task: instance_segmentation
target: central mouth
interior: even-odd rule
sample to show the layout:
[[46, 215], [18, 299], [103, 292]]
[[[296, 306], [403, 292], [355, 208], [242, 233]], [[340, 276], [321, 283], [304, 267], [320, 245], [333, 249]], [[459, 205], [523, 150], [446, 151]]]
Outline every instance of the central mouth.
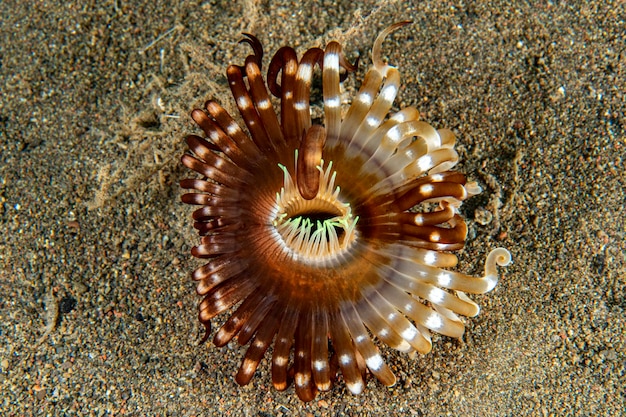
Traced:
[[316, 196], [311, 199], [304, 199], [291, 175], [285, 166], [279, 165], [284, 174], [284, 181], [283, 186], [277, 194], [272, 223], [279, 237], [284, 250], [297, 260], [310, 264], [333, 263], [341, 260], [342, 256], [354, 243], [357, 237], [356, 225], [358, 221], [358, 217], [353, 216], [350, 204], [340, 200], [340, 188], [334, 185], [336, 174], [332, 169], [332, 161], [325, 169], [323, 159], [318, 167], [320, 174], [320, 185]]
[[312, 230], [314, 234], [318, 230], [322, 229], [325, 227], [333, 227], [339, 239], [341, 239], [345, 233], [344, 229], [335, 224], [341, 216], [341, 213], [323, 212], [325, 211], [314, 211], [300, 214], [296, 214], [292, 219], [299, 217], [301, 217], [303, 222], [307, 222], [312, 224]]

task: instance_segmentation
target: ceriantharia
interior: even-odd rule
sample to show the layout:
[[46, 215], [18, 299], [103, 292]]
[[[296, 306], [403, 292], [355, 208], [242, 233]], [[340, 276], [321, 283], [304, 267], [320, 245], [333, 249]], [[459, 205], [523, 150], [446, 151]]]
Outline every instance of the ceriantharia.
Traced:
[[[216, 101], [208, 101], [203, 109], [196, 109], [190, 114], [206, 136], [189, 135], [186, 139], [191, 152], [182, 156], [182, 163], [203, 177], [181, 181], [182, 188], [197, 190], [182, 196], [183, 202], [201, 206], [193, 213], [194, 225], [202, 238], [191, 254], [209, 261], [192, 273], [200, 296], [199, 320], [206, 328], [205, 341], [211, 333], [211, 319], [235, 305], [239, 306], [214, 336], [215, 346], [223, 346], [236, 336], [240, 344], [249, 346], [235, 380], [243, 386], [249, 382], [268, 348], [273, 344], [271, 363], [273, 387], [284, 391], [293, 379], [299, 399], [310, 402], [318, 391], [329, 390], [338, 366], [349, 390], [355, 394], [363, 392], [366, 369], [388, 387], [397, 380], [384, 361], [374, 340], [403, 352], [430, 352], [432, 331], [457, 339], [465, 332], [461, 316], [475, 317], [480, 309], [465, 293], [481, 294], [493, 290], [498, 280], [496, 265], [508, 265], [511, 256], [506, 249], [496, 248], [486, 257], [484, 277], [473, 277], [449, 270], [458, 263], [453, 251], [463, 248], [468, 228], [458, 209], [462, 202], [482, 189], [453, 168], [458, 160], [453, 132], [444, 128], [437, 130], [419, 118], [419, 112], [411, 106], [390, 114], [400, 83], [399, 71], [381, 60], [381, 43], [389, 33], [408, 22], [387, 27], [377, 38], [372, 48], [372, 64], [350, 106], [345, 109], [340, 98], [341, 81], [356, 68], [345, 59], [340, 43], [330, 41], [325, 48], [309, 48], [299, 60], [293, 48], [282, 46], [270, 60], [266, 83], [261, 76], [262, 48], [258, 39], [248, 33], [243, 41], [254, 49], [242, 66], [232, 65], [226, 70], [230, 88], [249, 133], [248, 135]], [[311, 82], [317, 65], [321, 68], [324, 112], [323, 124], [312, 123], [310, 111]], [[274, 109], [270, 93], [280, 101], [280, 111]]]

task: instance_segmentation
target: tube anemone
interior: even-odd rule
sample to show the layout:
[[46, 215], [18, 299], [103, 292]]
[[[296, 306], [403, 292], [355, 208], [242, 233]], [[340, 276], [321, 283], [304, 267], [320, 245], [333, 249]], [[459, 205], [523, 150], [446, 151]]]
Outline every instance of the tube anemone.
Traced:
[[[458, 210], [463, 201], [482, 190], [460, 173], [451, 170], [458, 161], [454, 133], [445, 129], [437, 130], [419, 118], [419, 112], [411, 106], [390, 114], [400, 83], [399, 70], [382, 62], [380, 49], [386, 35], [408, 22], [403, 22], [385, 29], [374, 42], [372, 53], [373, 63], [348, 109], [341, 108], [340, 82], [357, 68], [345, 59], [340, 43], [330, 42], [325, 49], [311, 48], [299, 59], [291, 47], [281, 47], [270, 61], [266, 83], [261, 76], [262, 44], [248, 33], [243, 41], [254, 49], [243, 65], [229, 65], [227, 72], [230, 88], [249, 134], [214, 100], [190, 114], [205, 136], [187, 136], [190, 152], [182, 157], [183, 164], [203, 177], [181, 181], [182, 188], [196, 190], [181, 197], [183, 202], [200, 206], [192, 215], [201, 239], [191, 255], [208, 261], [192, 273], [200, 296], [199, 319], [206, 329], [204, 341], [211, 335], [211, 320], [222, 312], [238, 306], [212, 339], [216, 346], [223, 346], [236, 337], [240, 344], [249, 346], [235, 379], [242, 386], [250, 381], [269, 347], [273, 345], [271, 368], [274, 388], [284, 391], [293, 380], [297, 396], [304, 401], [311, 401], [318, 391], [329, 390], [339, 368], [349, 391], [361, 394], [367, 369], [384, 385], [391, 386], [397, 380], [379, 353], [376, 340], [400, 351], [426, 353], [431, 350], [431, 332], [459, 338], [465, 329], [460, 316], [476, 316], [480, 309], [465, 293], [481, 294], [493, 290], [498, 280], [496, 265], [505, 266], [511, 261], [509, 251], [498, 247], [487, 256], [484, 277], [474, 277], [449, 270], [458, 263], [453, 251], [463, 247], [468, 229]], [[321, 69], [324, 110], [324, 125], [311, 122], [309, 97], [316, 65]], [[275, 111], [270, 94], [280, 100], [280, 112]]]

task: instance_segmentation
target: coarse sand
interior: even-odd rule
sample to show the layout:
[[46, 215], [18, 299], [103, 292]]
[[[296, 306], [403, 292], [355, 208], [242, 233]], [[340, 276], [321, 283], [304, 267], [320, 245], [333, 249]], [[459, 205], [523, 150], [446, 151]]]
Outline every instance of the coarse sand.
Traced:
[[[626, 160], [626, 4], [622, 1], [535, 2], [343, 1], [190, 1], [82, 2], [0, 1], [0, 414], [6, 416], [614, 416], [623, 413], [625, 399]], [[236, 44], [244, 31], [259, 36], [268, 56], [286, 43], [300, 50], [339, 38], [349, 59], [361, 56], [361, 69], [369, 65], [369, 51], [378, 31], [402, 19], [415, 22], [390, 36], [383, 47], [385, 57], [401, 70], [403, 85], [395, 105], [417, 107], [431, 125], [450, 128], [458, 135], [459, 169], [481, 184], [485, 191], [460, 208], [470, 227], [470, 240], [460, 255], [459, 270], [479, 275], [488, 250], [505, 245], [514, 257], [494, 291], [474, 298], [483, 307], [480, 316], [466, 320], [468, 330], [461, 340], [435, 336], [432, 353], [411, 358], [386, 348], [382, 353], [398, 377], [398, 384], [388, 389], [369, 376], [365, 394], [352, 396], [341, 381], [310, 403], [300, 403], [291, 387], [283, 393], [273, 389], [266, 360], [249, 386], [239, 387], [233, 380], [244, 351], [236, 342], [222, 348], [198, 342], [204, 330], [195, 317], [198, 300], [189, 273], [201, 263], [188, 253], [197, 240], [190, 223], [190, 208], [182, 205], [178, 181], [188, 175], [179, 163], [186, 133], [196, 132], [188, 112], [211, 97], [233, 110], [225, 75], [226, 65], [243, 60], [249, 47]], [[362, 71], [346, 83], [346, 90], [357, 88]]]

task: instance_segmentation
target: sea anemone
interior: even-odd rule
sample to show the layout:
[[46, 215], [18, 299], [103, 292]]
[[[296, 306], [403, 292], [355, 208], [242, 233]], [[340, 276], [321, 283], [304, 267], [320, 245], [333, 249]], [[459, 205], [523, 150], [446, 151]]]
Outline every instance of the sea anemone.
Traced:
[[[183, 188], [197, 191], [182, 195], [182, 202], [201, 206], [193, 213], [194, 225], [202, 239], [192, 250], [192, 255], [209, 261], [192, 273], [200, 296], [199, 319], [206, 329], [204, 341], [210, 336], [212, 318], [238, 304], [237, 308], [213, 337], [214, 344], [220, 348], [236, 337], [241, 345], [250, 344], [235, 379], [241, 385], [248, 384], [270, 345], [272, 383], [277, 390], [285, 390], [293, 380], [298, 398], [310, 402], [318, 391], [328, 391], [340, 370], [348, 389], [355, 394], [362, 393], [367, 369], [386, 387], [397, 381], [378, 350], [383, 343], [400, 351], [426, 353], [431, 350], [431, 331], [457, 339], [465, 332], [461, 316], [476, 316], [480, 309], [465, 293], [481, 294], [492, 290], [498, 281], [496, 265], [508, 265], [511, 256], [505, 248], [494, 249], [486, 258], [484, 277], [475, 277], [448, 270], [458, 263], [453, 251], [463, 248], [468, 229], [458, 210], [461, 202], [481, 191], [476, 183], [468, 182], [463, 174], [449, 170], [458, 162], [454, 134], [448, 129], [437, 130], [419, 119], [419, 112], [412, 107], [389, 113], [400, 86], [399, 70], [382, 62], [380, 45], [388, 34], [408, 21], [387, 27], [377, 38], [372, 48], [372, 64], [350, 106], [342, 106], [341, 81], [357, 67], [347, 61], [338, 42], [329, 42], [325, 49], [311, 47], [299, 60], [293, 48], [281, 47], [268, 64], [267, 88], [261, 73], [263, 51], [259, 40], [248, 33], [243, 41], [254, 49], [242, 66], [230, 65], [226, 71], [230, 87], [249, 136], [219, 104], [212, 100], [190, 114], [206, 136], [189, 135], [186, 139], [191, 152], [182, 156], [182, 163], [204, 177], [180, 181]], [[324, 116], [322, 125], [311, 120], [310, 97], [317, 66], [321, 71]], [[280, 112], [275, 111], [270, 93], [280, 101]]]

